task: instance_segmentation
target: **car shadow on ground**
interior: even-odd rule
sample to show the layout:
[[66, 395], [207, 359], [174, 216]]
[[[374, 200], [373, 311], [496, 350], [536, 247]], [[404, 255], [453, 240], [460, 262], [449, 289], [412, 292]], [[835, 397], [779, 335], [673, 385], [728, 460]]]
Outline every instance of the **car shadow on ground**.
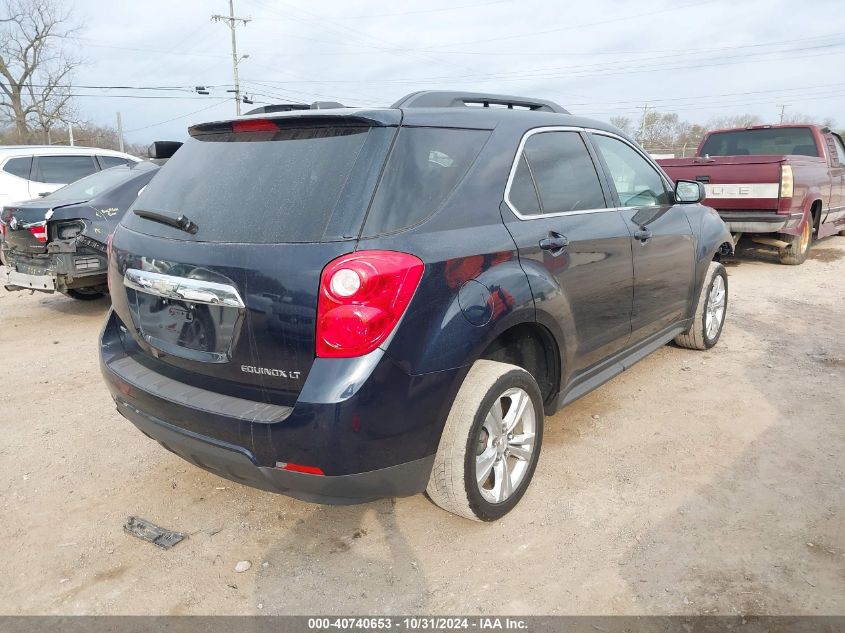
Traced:
[[[316, 506], [308, 516], [297, 520], [291, 529], [271, 547], [257, 573], [255, 602], [268, 614], [293, 614], [416, 613], [423, 612], [426, 604], [427, 583], [414, 551], [395, 520], [396, 501], [391, 498], [370, 503], [350, 506]], [[326, 595], [326, 588], [331, 588], [331, 595]]]
[[84, 316], [104, 316], [111, 306], [110, 298], [107, 296], [93, 300], [78, 300], [56, 293], [57, 294], [45, 295], [44, 299], [39, 302], [44, 307], [54, 311], [69, 315]]

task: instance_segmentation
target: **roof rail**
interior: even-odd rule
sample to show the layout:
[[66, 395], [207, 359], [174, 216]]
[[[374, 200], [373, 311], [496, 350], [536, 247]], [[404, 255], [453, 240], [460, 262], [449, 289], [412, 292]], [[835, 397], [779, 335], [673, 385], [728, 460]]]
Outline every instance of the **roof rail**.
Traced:
[[488, 108], [492, 106], [497, 106], [509, 109], [526, 109], [534, 111], [543, 111], [570, 114], [566, 109], [556, 103], [546, 100], [514, 96], [480, 93], [471, 93], [448, 91], [419, 91], [405, 96], [391, 106], [395, 108], [438, 107], [481, 107]]
[[343, 104], [336, 102], [330, 102], [313, 102], [312, 104], [298, 103], [272, 104], [257, 107], [245, 113], [245, 115], [262, 114], [266, 114], [279, 112], [296, 111], [315, 109], [323, 109], [344, 108]]

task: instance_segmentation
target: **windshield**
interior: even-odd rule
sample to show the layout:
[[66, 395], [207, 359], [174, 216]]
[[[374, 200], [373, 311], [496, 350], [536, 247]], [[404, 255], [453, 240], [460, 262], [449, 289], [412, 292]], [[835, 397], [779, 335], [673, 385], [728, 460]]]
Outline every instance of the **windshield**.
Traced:
[[799, 128], [764, 128], [721, 132], [710, 134], [699, 153], [703, 156], [769, 155], [802, 155], [815, 157], [819, 156], [811, 128], [801, 127]]
[[271, 134], [210, 134], [188, 140], [144, 190], [133, 206], [133, 210], [158, 212], [167, 215], [184, 215], [198, 227], [195, 235], [127, 212], [123, 224], [138, 232], [176, 239], [215, 242], [270, 243], [351, 239], [357, 236], [395, 129], [360, 126], [339, 125], [324, 127], [285, 128]]
[[131, 178], [135, 173], [128, 166], [124, 165], [104, 170], [78, 180], [59, 189], [44, 198], [53, 200], [90, 200], [105, 191]]

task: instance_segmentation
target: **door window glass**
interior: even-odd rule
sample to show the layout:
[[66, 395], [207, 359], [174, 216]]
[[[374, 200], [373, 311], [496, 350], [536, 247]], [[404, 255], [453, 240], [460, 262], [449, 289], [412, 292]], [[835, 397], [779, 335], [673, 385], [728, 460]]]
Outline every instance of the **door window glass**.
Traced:
[[623, 207], [664, 205], [670, 203], [669, 194], [660, 175], [642, 155], [626, 143], [612, 137], [597, 134], [592, 137], [594, 142], [606, 163], [616, 191]]
[[45, 183], [56, 183], [67, 184], [98, 171], [92, 156], [42, 156], [37, 159], [36, 173], [34, 180]]
[[128, 159], [112, 156], [108, 156], [98, 155], [97, 159], [102, 169], [107, 169], [112, 167], [131, 164], [133, 162]]
[[524, 154], [520, 158], [509, 192], [508, 197], [510, 204], [515, 208], [523, 215], [537, 215], [541, 213], [538, 195], [534, 183], [533, 178], [528, 167]]
[[[540, 132], [529, 137], [525, 144], [523, 154], [514, 181], [518, 185], [517, 191], [511, 190], [511, 202], [521, 213], [532, 214], [529, 206], [524, 212], [519, 204], [531, 204], [531, 198], [525, 175], [529, 171], [539, 196], [541, 214], [547, 214], [605, 208], [606, 206], [597, 171], [581, 136], [576, 132]], [[515, 196], [521, 197], [523, 201], [518, 201]]]

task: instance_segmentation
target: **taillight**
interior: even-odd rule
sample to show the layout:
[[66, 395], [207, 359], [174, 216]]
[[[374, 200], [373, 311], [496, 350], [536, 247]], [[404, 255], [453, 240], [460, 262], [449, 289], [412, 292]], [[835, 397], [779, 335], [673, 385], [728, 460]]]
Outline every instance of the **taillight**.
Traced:
[[233, 121], [232, 125], [232, 131], [235, 133], [260, 132], [275, 132], [279, 130], [279, 128], [276, 124], [269, 120], [263, 119], [250, 119], [246, 120]]
[[109, 270], [111, 260], [112, 250], [112, 243], [114, 234], [113, 232], [108, 235], [107, 240], [107, 259], [106, 263], [107, 271], [106, 269], [107, 282], [107, 286], [110, 292], [110, 277]]
[[276, 468], [291, 472], [296, 472], [306, 474], [317, 475], [324, 476], [325, 473], [319, 467], [295, 464], [292, 463], [276, 462]]
[[424, 263], [415, 256], [401, 252], [372, 250], [357, 252], [342, 256], [327, 265], [321, 275], [318, 305], [316, 353], [318, 357], [355, 357], [371, 352], [387, 339], [404, 313], [418, 285], [424, 270]]
[[780, 198], [792, 198], [794, 191], [794, 183], [792, 167], [789, 165], [782, 165], [781, 168], [780, 193]]
[[29, 230], [38, 242], [43, 243], [47, 242], [47, 232], [46, 224], [42, 225], [29, 227]]

